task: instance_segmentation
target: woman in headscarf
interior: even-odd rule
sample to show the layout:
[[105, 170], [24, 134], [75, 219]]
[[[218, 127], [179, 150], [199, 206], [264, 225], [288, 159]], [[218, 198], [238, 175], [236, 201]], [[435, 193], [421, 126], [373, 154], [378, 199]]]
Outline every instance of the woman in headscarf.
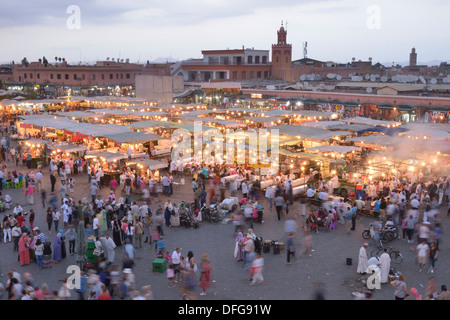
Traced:
[[23, 233], [18, 242], [19, 254], [20, 264], [23, 265], [21, 266], [30, 264], [30, 256], [29, 252], [30, 240], [27, 233]]
[[61, 233], [58, 233], [54, 241], [53, 248], [53, 259], [56, 263], [61, 261], [62, 260], [62, 256], [61, 237]]
[[235, 240], [235, 252], [234, 256], [238, 262], [243, 261], [244, 255], [244, 237], [241, 231], [240, 233], [239, 231], [238, 235]]

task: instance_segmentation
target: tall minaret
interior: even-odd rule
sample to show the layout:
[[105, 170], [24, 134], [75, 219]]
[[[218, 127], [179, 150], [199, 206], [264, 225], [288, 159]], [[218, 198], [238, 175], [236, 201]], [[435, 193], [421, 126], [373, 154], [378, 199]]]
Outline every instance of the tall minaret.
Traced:
[[409, 62], [409, 66], [412, 67], [416, 66], [417, 64], [417, 54], [415, 48], [413, 47], [410, 54]]
[[284, 27], [282, 21], [280, 29], [277, 32], [277, 44], [272, 44], [272, 77], [286, 81], [292, 81], [292, 71], [291, 67], [292, 57], [292, 45], [287, 43], [287, 31]]

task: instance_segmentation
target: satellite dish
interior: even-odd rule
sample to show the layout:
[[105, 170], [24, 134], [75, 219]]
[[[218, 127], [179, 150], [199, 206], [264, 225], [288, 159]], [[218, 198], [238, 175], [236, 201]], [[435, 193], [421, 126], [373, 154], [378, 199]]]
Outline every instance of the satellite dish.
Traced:
[[365, 77], [366, 80], [369, 80], [370, 79], [370, 75], [368, 74], [366, 74]]
[[270, 85], [266, 86], [266, 89], [269, 90], [275, 90], [276, 88], [276, 87], [272, 85]]
[[350, 78], [353, 77], [353, 73], [351, 73], [347, 76]]
[[376, 79], [375, 75], [371, 75], [370, 77], [370, 81], [373, 82], [377, 81], [376, 80]]
[[381, 82], [387, 82], [388, 81], [388, 77], [384, 76], [381, 77]]
[[352, 76], [351, 80], [354, 81], [362, 81], [363, 79], [363, 77], [361, 76]]
[[366, 90], [367, 93], [372, 93], [372, 91], [373, 91], [371, 87], [368, 87]]
[[306, 80], [307, 75], [303, 74], [300, 76], [300, 80], [302, 81]]
[[312, 89], [313, 92], [316, 92], [317, 90], [316, 86], [315, 88], [314, 86]]
[[321, 80], [321, 79], [320, 75], [315, 75], [315, 76], [314, 80], [318, 81]]
[[450, 76], [447, 76], [447, 77], [443, 79], [443, 82], [447, 84], [450, 83]]
[[426, 81], [424, 77], [422, 76], [420, 76], [419, 79], [423, 84], [426, 84]]
[[342, 81], [342, 76], [341, 75], [337, 75], [336, 78], [336, 79], [340, 81], [341, 79]]
[[336, 74], [332, 73], [329, 73], [327, 76], [328, 79], [332, 79], [336, 78]]
[[309, 83], [305, 81], [306, 82], [303, 82], [304, 87], [305, 86], [308, 86]]
[[430, 81], [431, 84], [436, 84], [437, 82], [438, 81], [434, 78], [433, 77]]

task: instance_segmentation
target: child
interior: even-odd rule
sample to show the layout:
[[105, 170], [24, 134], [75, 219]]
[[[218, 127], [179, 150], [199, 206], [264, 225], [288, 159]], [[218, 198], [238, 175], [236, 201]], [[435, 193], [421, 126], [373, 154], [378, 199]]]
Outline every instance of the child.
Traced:
[[168, 267], [166, 271], [168, 282], [168, 286], [169, 288], [174, 287], [174, 268], [172, 263], [169, 263]]
[[65, 183], [62, 180], [61, 182], [60, 189], [61, 199], [64, 199], [66, 194], [66, 190], [67, 191]]
[[171, 263], [171, 255], [169, 251], [166, 251], [166, 254], [164, 258], [166, 259], [168, 264]]
[[157, 228], [155, 228], [152, 235], [152, 240], [154, 241], [155, 245], [155, 252], [157, 248], [157, 242], [158, 242], [160, 238], [159, 236], [160, 236], [159, 232]]

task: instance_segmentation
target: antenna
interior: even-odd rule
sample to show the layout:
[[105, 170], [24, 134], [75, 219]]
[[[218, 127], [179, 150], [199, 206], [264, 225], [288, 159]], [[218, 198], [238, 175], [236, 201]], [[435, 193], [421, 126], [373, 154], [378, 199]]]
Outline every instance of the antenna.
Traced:
[[304, 42], [303, 47], [303, 54], [305, 60], [307, 57], [307, 42]]

